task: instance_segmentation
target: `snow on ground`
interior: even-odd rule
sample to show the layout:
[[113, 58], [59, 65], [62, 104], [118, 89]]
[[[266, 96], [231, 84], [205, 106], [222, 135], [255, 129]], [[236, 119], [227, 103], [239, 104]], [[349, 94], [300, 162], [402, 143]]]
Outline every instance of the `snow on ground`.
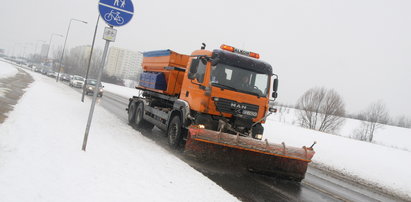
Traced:
[[411, 197], [411, 183], [409, 179], [411, 179], [411, 152], [396, 149], [367, 142], [359, 141], [344, 137], [324, 133], [312, 130], [305, 129], [297, 126], [285, 124], [273, 121], [269, 121], [265, 126], [265, 136], [270, 142], [277, 143], [285, 142], [286, 145], [299, 146], [310, 146], [315, 140], [318, 143], [313, 147], [316, 152], [312, 162], [322, 165], [350, 176], [357, 177], [370, 183], [387, 189], [393, 192]]
[[14, 76], [15, 75], [18, 73], [18, 70], [10, 64], [1, 60], [0, 61], [0, 79]]
[[[286, 145], [300, 147], [305, 145], [310, 146], [314, 141], [318, 141], [314, 148], [316, 152], [313, 162], [350, 176], [357, 177], [370, 183], [389, 190], [395, 193], [411, 198], [411, 157], [411, 129], [400, 128], [391, 126], [386, 126], [375, 134], [375, 142], [371, 143], [350, 139], [351, 133], [360, 123], [356, 120], [348, 119], [340, 132], [342, 136], [333, 135], [303, 128], [293, 125], [296, 124], [295, 113], [293, 109], [283, 109], [282, 113], [278, 113], [269, 117], [265, 125], [265, 130], [264, 134], [270, 143], [278, 143], [285, 142]], [[131, 98], [137, 90], [118, 86], [105, 89]]]
[[[143, 200], [158, 201], [230, 201], [237, 200], [214, 183], [154, 143], [102, 108], [97, 107], [91, 130], [87, 152], [80, 150], [90, 104], [88, 98], [86, 103], [81, 103], [78, 99], [78, 93], [68, 88], [62, 83], [56, 84], [54, 80], [37, 74], [33, 74], [36, 80], [6, 121], [0, 127], [0, 195], [4, 201], [139, 201]], [[327, 134], [295, 126], [295, 114], [292, 109], [286, 109], [286, 113], [279, 113], [269, 117], [265, 126], [265, 137], [272, 143], [284, 143], [291, 146], [309, 146], [316, 140], [314, 162], [348, 175], [354, 176], [411, 198], [411, 164], [410, 129], [387, 126], [377, 132], [374, 143], [363, 142], [348, 138], [352, 132], [360, 123], [355, 120], [348, 119], [341, 131], [340, 136]], [[127, 97], [139, 94], [137, 90], [104, 83], [105, 90]]]
[[121, 86], [112, 84], [110, 83], [104, 83], [103, 81], [102, 85], [104, 86], [104, 91], [110, 92], [127, 98], [130, 98], [139, 94], [140, 92], [138, 89], [126, 87]]
[[[411, 129], [407, 128], [396, 127], [396, 126], [385, 125], [381, 128], [377, 129], [374, 134], [373, 143], [376, 144], [393, 148], [395, 148], [411, 152]], [[280, 112], [273, 115], [268, 118], [273, 121], [280, 122], [288, 124], [297, 125], [296, 109], [285, 108], [281, 107]], [[346, 118], [341, 128], [337, 133], [340, 136], [352, 138], [354, 130], [361, 126], [361, 121], [354, 119]]]
[[0, 125], [0, 191], [1, 201], [237, 201], [237, 199], [210, 180], [150, 140], [141, 135], [125, 123], [104, 109], [98, 106], [96, 108], [88, 142], [87, 152], [82, 152], [81, 147], [90, 105], [90, 98], [83, 104], [78, 98], [78, 93], [72, 90], [63, 83], [56, 83], [53, 79], [32, 73], [35, 81], [27, 91], [5, 122]]
[[411, 129], [390, 126], [386, 126], [376, 132], [373, 143], [366, 142], [348, 138], [352, 136], [352, 132], [360, 125], [360, 121], [351, 119], [347, 119], [339, 133], [342, 136], [328, 134], [303, 128], [296, 126], [296, 114], [294, 109], [285, 109], [283, 108], [281, 112], [269, 117], [265, 127], [265, 137], [271, 142], [284, 142], [289, 145], [301, 146], [304, 145], [310, 146], [315, 140], [317, 143], [314, 147], [316, 154], [314, 157], [313, 162], [323, 165], [339, 172], [365, 180], [371, 183], [408, 197], [411, 197], [411, 169]]

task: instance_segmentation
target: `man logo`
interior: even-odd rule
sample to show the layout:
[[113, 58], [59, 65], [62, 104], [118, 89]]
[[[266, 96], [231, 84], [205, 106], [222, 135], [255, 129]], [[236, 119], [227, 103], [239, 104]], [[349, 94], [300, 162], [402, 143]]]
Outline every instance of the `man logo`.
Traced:
[[233, 107], [239, 109], [247, 109], [247, 106], [238, 104], [239, 103], [231, 103], [231, 107]]

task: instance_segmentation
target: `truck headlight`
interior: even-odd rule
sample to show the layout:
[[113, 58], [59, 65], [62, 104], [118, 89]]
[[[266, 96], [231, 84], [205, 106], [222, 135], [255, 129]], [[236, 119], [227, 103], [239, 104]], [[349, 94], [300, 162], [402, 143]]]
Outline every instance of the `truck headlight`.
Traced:
[[89, 90], [92, 90], [92, 87], [88, 87]]
[[99, 89], [100, 92], [103, 92], [103, 89]]
[[263, 136], [262, 134], [257, 134], [256, 133], [255, 138], [261, 140]]

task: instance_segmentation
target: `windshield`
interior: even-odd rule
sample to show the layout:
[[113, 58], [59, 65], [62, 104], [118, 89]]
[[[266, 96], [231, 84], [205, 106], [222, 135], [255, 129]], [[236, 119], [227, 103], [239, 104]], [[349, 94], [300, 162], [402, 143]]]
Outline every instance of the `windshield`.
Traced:
[[97, 82], [96, 80], [87, 80], [87, 84], [95, 86]]
[[268, 86], [269, 76], [266, 74], [259, 73], [240, 68], [220, 63], [212, 67], [211, 78], [211, 82], [213, 86], [217, 86], [223, 88], [246, 93], [253, 94], [264, 97], [266, 97], [268, 93]]
[[73, 79], [76, 80], [84, 81], [85, 79], [82, 77], [78, 76], [74, 76]]
[[[86, 83], [88, 85], [96, 86], [97, 82], [98, 81], [93, 79], [91, 80], [87, 80]], [[100, 87], [102, 86], [100, 82], [99, 88]]]

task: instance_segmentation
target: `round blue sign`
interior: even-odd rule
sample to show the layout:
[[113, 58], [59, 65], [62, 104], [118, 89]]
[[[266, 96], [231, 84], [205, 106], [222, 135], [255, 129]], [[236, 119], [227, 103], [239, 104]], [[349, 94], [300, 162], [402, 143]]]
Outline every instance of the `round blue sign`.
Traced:
[[99, 3], [99, 9], [100, 15], [107, 24], [114, 26], [122, 26], [129, 22], [133, 16], [134, 10], [133, 4], [132, 4], [131, 0], [100, 0]]

